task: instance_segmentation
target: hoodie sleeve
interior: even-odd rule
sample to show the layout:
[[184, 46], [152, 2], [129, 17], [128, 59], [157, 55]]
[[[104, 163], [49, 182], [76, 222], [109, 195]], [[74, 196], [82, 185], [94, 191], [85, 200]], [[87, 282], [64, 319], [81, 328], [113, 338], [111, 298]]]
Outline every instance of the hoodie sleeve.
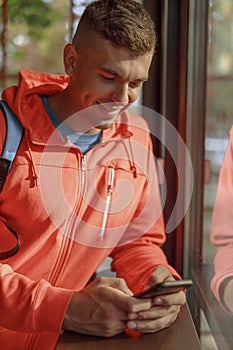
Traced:
[[116, 248], [113, 252], [111, 256], [113, 258], [112, 269], [117, 272], [117, 276], [123, 278], [126, 282], [128, 286], [134, 293], [138, 293], [142, 291], [145, 287], [147, 283], [149, 278], [153, 272], [159, 265], [163, 265], [168, 268], [168, 269], [174, 277], [176, 279], [180, 279], [180, 277], [176, 271], [168, 263], [166, 257], [162, 250], [160, 246], [160, 240], [156, 233], [152, 234], [146, 233], [142, 237], [135, 241], [127, 245]]
[[219, 177], [217, 193], [213, 213], [211, 228], [211, 241], [215, 248], [216, 252], [214, 263], [215, 274], [211, 282], [211, 288], [216, 297], [224, 309], [224, 306], [221, 300], [220, 291], [220, 287], [223, 282], [230, 277], [233, 277], [233, 214], [232, 210], [233, 206], [233, 127], [230, 133], [230, 139], [226, 150]]
[[0, 264], [0, 297], [1, 303], [0, 322], [0, 326], [4, 328], [19, 332], [25, 332], [30, 333], [46, 331], [57, 332], [61, 331], [64, 315], [71, 297], [73, 296], [73, 291], [55, 287], [44, 280], [36, 282], [18, 273], [14, 272], [8, 264]]
[[[0, 298], [1, 302], [0, 323], [0, 327], [19, 332], [32, 332], [51, 331], [60, 332], [65, 312], [73, 292], [74, 291], [54, 287], [44, 280], [36, 282], [18, 273], [14, 272], [10, 265], [3, 263], [0, 266]], [[0, 129], [0, 153], [1, 155], [5, 140], [6, 127], [4, 127], [5, 124], [3, 115], [0, 111], [0, 125], [4, 126]], [[14, 242], [11, 242], [12, 236], [8, 231], [8, 242], [9, 246], [4, 247], [7, 250], [14, 246]], [[2, 224], [1, 226], [1, 238], [4, 234]], [[3, 241], [1, 240], [1, 251], [3, 247]]]
[[160, 193], [158, 177], [151, 145], [150, 139], [147, 154], [147, 179], [143, 193], [141, 195], [140, 203], [138, 203], [138, 210], [134, 218], [127, 228], [126, 236], [130, 242], [127, 244], [122, 244], [113, 250], [111, 257], [113, 258], [112, 269], [116, 271], [118, 276], [125, 279], [130, 289], [135, 293], [142, 291], [146, 285], [149, 278], [152, 273], [159, 265], [163, 265], [168, 268], [175, 279], [180, 279], [180, 277], [176, 271], [169, 265], [161, 246], [165, 242], [166, 238], [163, 215], [160, 197]]

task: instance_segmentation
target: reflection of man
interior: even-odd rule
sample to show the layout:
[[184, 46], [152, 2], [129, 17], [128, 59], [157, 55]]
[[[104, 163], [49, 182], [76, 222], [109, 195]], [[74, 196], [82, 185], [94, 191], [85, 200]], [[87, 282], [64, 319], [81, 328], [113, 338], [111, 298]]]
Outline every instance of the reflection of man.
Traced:
[[[150, 158], [151, 142], [144, 120], [126, 113], [127, 106], [136, 100], [140, 92], [143, 82], [147, 80], [155, 45], [155, 36], [153, 24], [148, 14], [141, 5], [131, 0], [101, 0], [92, 3], [84, 13], [72, 44], [65, 45], [64, 54], [65, 77], [21, 70], [19, 87], [10, 87], [4, 91], [3, 98], [17, 115], [25, 129], [23, 139], [1, 195], [1, 217], [18, 231], [21, 239], [21, 248], [15, 256], [3, 262], [0, 268], [1, 311], [0, 316], [0, 343], [23, 348], [53, 349], [62, 328], [85, 334], [112, 336], [128, 328], [148, 333], [162, 329], [174, 322], [185, 299], [184, 292], [176, 293], [142, 301], [132, 297], [132, 293], [139, 292], [149, 285], [180, 277], [168, 264], [160, 245], [164, 243], [165, 236], [155, 167]], [[120, 278], [103, 278], [85, 286], [96, 269], [108, 255], [113, 259], [112, 267]], [[5, 123], [1, 114], [1, 149], [5, 136]], [[65, 122], [77, 113], [74, 131]], [[143, 164], [138, 163], [138, 159], [143, 159]]]
[[216, 254], [214, 262], [215, 271], [215, 275], [212, 280], [211, 284], [211, 288], [213, 292], [223, 308], [227, 311], [233, 313], [233, 126], [230, 132], [230, 138], [223, 162], [219, 177], [218, 189], [213, 214], [211, 232], [211, 239], [216, 249]]

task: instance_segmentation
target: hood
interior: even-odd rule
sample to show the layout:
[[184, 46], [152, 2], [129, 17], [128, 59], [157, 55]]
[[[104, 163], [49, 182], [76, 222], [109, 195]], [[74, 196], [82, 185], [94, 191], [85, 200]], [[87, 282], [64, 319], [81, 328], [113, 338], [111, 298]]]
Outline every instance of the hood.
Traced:
[[[17, 116], [21, 124], [28, 132], [28, 137], [35, 142], [42, 143], [46, 143], [49, 135], [53, 134], [54, 128], [52, 122], [48, 118], [42, 101], [40, 95], [51, 96], [65, 89], [69, 82], [69, 76], [44, 73], [27, 70], [21, 70], [19, 73], [18, 82], [18, 86], [12, 86], [4, 90], [2, 94], [2, 99], [7, 102], [9, 106]], [[102, 134], [102, 143], [112, 138], [130, 138], [134, 132], [133, 133], [134, 125], [138, 125], [139, 119], [144, 119], [137, 116], [136, 121], [134, 116], [125, 111], [117, 119], [111, 128], [104, 130]], [[37, 115], [46, 116], [39, 119], [38, 120]]]
[[[28, 130], [31, 140], [41, 143], [45, 143], [48, 139], [43, 135], [49, 135], [54, 131], [54, 127], [47, 117], [38, 119], [38, 115], [47, 115], [42, 101], [40, 97], [41, 95], [50, 96], [55, 94], [65, 89], [69, 82], [69, 76], [44, 73], [27, 70], [21, 70], [19, 73], [18, 86], [12, 86], [4, 90], [2, 94], [2, 99], [7, 102], [9, 106], [17, 116], [20, 122], [25, 129]], [[124, 112], [114, 124], [112, 128], [103, 131], [103, 141], [107, 140], [113, 137], [115, 138], [119, 136], [130, 137], [132, 133], [128, 131], [129, 123], [129, 116], [127, 112]]]
[[[3, 100], [7, 102], [9, 106], [16, 115], [25, 130], [24, 136], [32, 169], [34, 184], [39, 186], [39, 176], [37, 171], [36, 164], [32, 150], [31, 145], [34, 144], [46, 145], [52, 134], [52, 146], [57, 145], [72, 148], [76, 146], [65, 140], [58, 130], [54, 133], [54, 126], [48, 116], [41, 98], [42, 95], [49, 96], [56, 94], [64, 90], [69, 83], [69, 77], [43, 73], [35, 72], [27, 70], [20, 70], [19, 77], [18, 86], [12, 86], [4, 90], [2, 96]], [[129, 169], [132, 173], [134, 178], [138, 177], [135, 162], [135, 157], [131, 143], [131, 139], [134, 134], [134, 141], [143, 144], [145, 127], [140, 121], [142, 119], [125, 111], [117, 119], [109, 129], [103, 130], [102, 135], [101, 143], [116, 142], [121, 142], [129, 163]], [[108, 213], [108, 208], [111, 198], [111, 193], [114, 176], [114, 168], [108, 169], [110, 173], [109, 177], [108, 194], [101, 231], [101, 236], [104, 236], [105, 223]]]
[[18, 82], [18, 86], [12, 86], [4, 90], [2, 94], [2, 99], [7, 102], [9, 106], [17, 116], [19, 120], [24, 127], [29, 130], [34, 127], [33, 119], [43, 107], [43, 114], [44, 110], [43, 104], [40, 98], [40, 95], [50, 96], [59, 92], [65, 89], [69, 81], [69, 77], [60, 75], [42, 73], [38, 72], [34, 72], [29, 70], [21, 70], [19, 73]]
[[[46, 144], [50, 135], [54, 132], [54, 127], [47, 115], [41, 98], [39, 97], [42, 95], [50, 96], [59, 92], [65, 89], [69, 82], [69, 77], [64, 75], [58, 75], [36, 72], [28, 70], [21, 70], [19, 73], [19, 79], [18, 86], [13, 86], [4, 90], [2, 96], [3, 100], [7, 102], [9, 106], [17, 116], [22, 125], [26, 130], [27, 141], [31, 140], [33, 142]], [[135, 171], [133, 151], [131, 145], [131, 138], [134, 134], [135, 139], [141, 143], [142, 143], [145, 136], [144, 132], [148, 129], [147, 124], [143, 118], [127, 112], [125, 110], [117, 119], [111, 128], [104, 130], [102, 134], [102, 142], [106, 142], [109, 140], [128, 140], [128, 147], [125, 148], [131, 163], [131, 169], [135, 175]], [[58, 142], [61, 143], [60, 136], [57, 135]], [[37, 118], [38, 115], [45, 117]]]

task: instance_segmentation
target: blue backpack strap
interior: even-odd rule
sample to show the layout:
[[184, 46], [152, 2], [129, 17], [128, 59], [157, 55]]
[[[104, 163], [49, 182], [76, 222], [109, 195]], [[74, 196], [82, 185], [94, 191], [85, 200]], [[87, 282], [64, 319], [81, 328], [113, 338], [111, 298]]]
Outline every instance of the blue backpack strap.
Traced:
[[[22, 138], [24, 129], [13, 112], [9, 107], [6, 102], [0, 100], [0, 108], [3, 111], [6, 123], [6, 138], [5, 143], [0, 160], [0, 192], [1, 192], [5, 183], [6, 178], [9, 172], [11, 167], [17, 151]], [[5, 226], [11, 234], [15, 236], [16, 240], [16, 244], [13, 248], [6, 251], [0, 251], [0, 260], [4, 260], [9, 258], [16, 254], [20, 247], [20, 240], [18, 235], [16, 231], [6, 222], [0, 218], [0, 220]]]
[[0, 159], [0, 192], [2, 191], [6, 178], [6, 177], [9, 172], [11, 167], [17, 151], [22, 138], [24, 128], [22, 126], [19, 121], [17, 117], [9, 107], [5, 101], [0, 101], [0, 107], [4, 113], [5, 118], [6, 122], [6, 138], [5, 143]]

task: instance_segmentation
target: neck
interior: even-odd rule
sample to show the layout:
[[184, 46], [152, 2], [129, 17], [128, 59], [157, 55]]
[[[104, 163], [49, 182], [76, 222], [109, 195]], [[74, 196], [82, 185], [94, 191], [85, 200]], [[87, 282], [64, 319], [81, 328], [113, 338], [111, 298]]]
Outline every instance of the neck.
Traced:
[[94, 128], [89, 128], [88, 125], [88, 121], [84, 120], [83, 118], [81, 119], [77, 122], [77, 118], [69, 118], [76, 113], [78, 113], [77, 108], [74, 107], [70, 101], [72, 101], [72, 99], [67, 89], [64, 90], [56, 94], [49, 97], [48, 98], [49, 103], [50, 105], [57, 117], [61, 122], [65, 122], [66, 120], [66, 125], [71, 129], [78, 131], [76, 132], [91, 134], [95, 134], [100, 132], [100, 129]]

